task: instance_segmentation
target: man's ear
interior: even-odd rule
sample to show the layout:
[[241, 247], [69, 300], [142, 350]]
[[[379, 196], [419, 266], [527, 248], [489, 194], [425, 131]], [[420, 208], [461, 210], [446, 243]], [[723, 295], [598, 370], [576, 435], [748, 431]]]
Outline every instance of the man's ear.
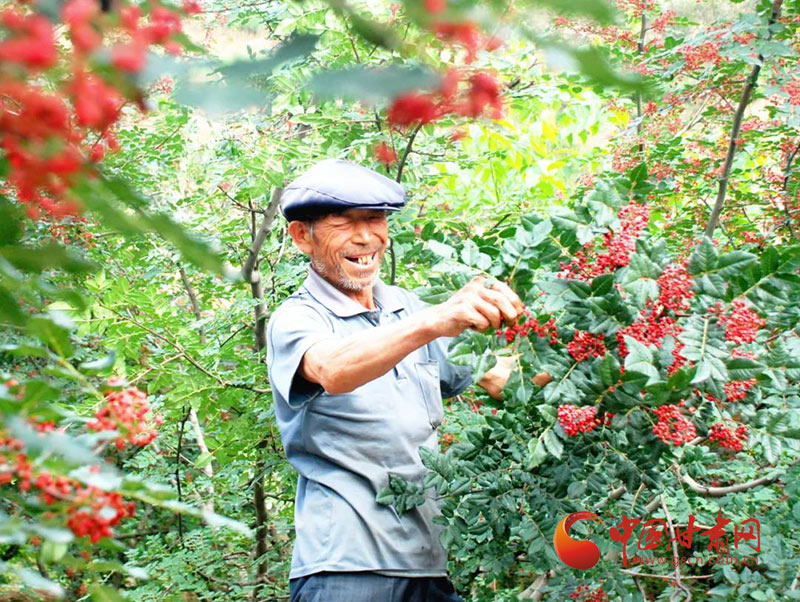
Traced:
[[295, 244], [301, 251], [307, 255], [311, 253], [312, 247], [311, 235], [306, 223], [302, 221], [295, 220], [288, 223], [288, 231]]

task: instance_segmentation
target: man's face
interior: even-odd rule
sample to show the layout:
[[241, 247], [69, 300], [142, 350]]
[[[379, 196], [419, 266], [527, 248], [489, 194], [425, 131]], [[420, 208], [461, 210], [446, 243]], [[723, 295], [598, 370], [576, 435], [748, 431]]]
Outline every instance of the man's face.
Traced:
[[330, 214], [314, 222], [313, 233], [306, 237], [307, 245], [299, 245], [302, 250], [309, 254], [313, 267], [318, 273], [343, 289], [352, 290], [360, 290], [372, 287], [378, 279], [381, 261], [388, 244], [388, 225], [386, 212], [382, 210], [352, 209], [342, 213]]

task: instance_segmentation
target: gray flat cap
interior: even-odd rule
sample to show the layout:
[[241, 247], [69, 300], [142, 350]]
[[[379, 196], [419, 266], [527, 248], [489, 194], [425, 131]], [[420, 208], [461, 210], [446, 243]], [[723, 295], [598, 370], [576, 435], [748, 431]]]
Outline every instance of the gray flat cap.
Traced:
[[344, 160], [328, 159], [319, 162], [287, 186], [282, 196], [280, 205], [281, 211], [285, 218], [290, 221], [316, 218], [329, 213], [341, 212], [351, 209], [380, 209], [390, 211], [399, 210], [406, 202], [405, 192], [401, 185], [393, 180], [370, 169]]

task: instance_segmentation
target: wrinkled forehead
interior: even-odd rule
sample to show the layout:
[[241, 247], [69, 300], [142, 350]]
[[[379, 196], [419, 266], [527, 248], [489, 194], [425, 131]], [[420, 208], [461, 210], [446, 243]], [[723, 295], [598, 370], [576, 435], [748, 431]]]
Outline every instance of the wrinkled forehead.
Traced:
[[327, 220], [336, 222], [347, 221], [353, 221], [383, 217], [387, 217], [389, 212], [381, 209], [366, 209], [354, 208], [343, 211], [329, 213], [320, 218], [322, 220]]

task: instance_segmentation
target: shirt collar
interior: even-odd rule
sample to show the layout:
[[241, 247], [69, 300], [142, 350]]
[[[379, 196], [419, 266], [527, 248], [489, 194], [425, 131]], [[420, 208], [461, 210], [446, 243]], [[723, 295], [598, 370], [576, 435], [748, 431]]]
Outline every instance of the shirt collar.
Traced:
[[[339, 317], [349, 317], [371, 311], [342, 292], [318, 274], [309, 265], [307, 277], [303, 284], [304, 288], [319, 302]], [[373, 298], [381, 305], [385, 311], [394, 312], [404, 308], [404, 304], [393, 288], [378, 279], [373, 288]]]

